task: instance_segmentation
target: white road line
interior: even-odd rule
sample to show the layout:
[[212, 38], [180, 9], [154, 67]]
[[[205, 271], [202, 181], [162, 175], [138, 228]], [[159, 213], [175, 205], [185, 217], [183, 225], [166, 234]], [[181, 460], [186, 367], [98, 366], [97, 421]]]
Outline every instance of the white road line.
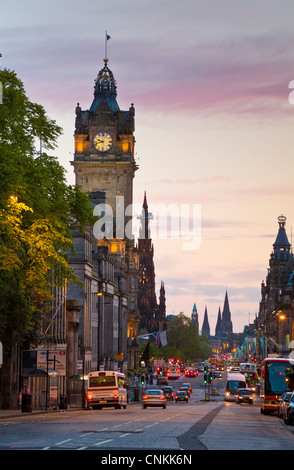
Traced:
[[131, 433], [127, 433], [125, 434], [118, 436], [121, 438], [122, 438], [127, 436]]
[[72, 440], [73, 439], [69, 439], [56, 443], [56, 445], [61, 445]]
[[99, 442], [93, 445], [98, 446], [108, 442], [110, 442], [114, 439], [110, 439], [106, 440]]
[[89, 433], [85, 433], [80, 436], [83, 437], [93, 434], [93, 432], [87, 432]]

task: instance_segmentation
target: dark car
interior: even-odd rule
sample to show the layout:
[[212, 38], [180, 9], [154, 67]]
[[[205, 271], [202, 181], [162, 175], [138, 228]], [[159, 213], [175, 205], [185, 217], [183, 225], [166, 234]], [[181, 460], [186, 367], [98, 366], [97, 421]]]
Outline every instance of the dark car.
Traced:
[[166, 398], [169, 399], [173, 400], [174, 398], [174, 392], [173, 387], [169, 386], [164, 386], [166, 387], [162, 387], [162, 390]]
[[292, 392], [286, 392], [280, 405], [280, 411], [279, 409], [280, 416], [285, 422], [285, 417], [288, 405], [289, 402], [292, 394]]
[[167, 377], [163, 376], [159, 376], [157, 379], [157, 384], [160, 385], [168, 385], [168, 381]]
[[242, 403], [243, 402], [253, 404], [253, 393], [251, 389], [245, 388], [239, 388], [236, 394], [236, 400], [238, 403]]
[[188, 397], [190, 397], [190, 392], [189, 387], [185, 386], [181, 386], [178, 390], [178, 392], [181, 391], [183, 391], [187, 393]]
[[284, 409], [284, 420], [285, 424], [292, 424], [294, 419], [294, 392], [292, 392], [289, 401]]
[[214, 374], [214, 378], [217, 379], [222, 379], [222, 372], [218, 371], [215, 371]]
[[190, 395], [192, 392], [192, 387], [190, 383], [184, 383], [183, 382], [182, 387], [188, 387], [189, 389]]
[[183, 390], [179, 390], [176, 394], [175, 399], [176, 404], [179, 401], [184, 401], [188, 402], [189, 397], [187, 392]]
[[282, 405], [284, 397], [286, 394], [286, 392], [285, 392], [278, 398], [277, 403], [277, 415], [279, 418], [283, 418], [282, 413]]

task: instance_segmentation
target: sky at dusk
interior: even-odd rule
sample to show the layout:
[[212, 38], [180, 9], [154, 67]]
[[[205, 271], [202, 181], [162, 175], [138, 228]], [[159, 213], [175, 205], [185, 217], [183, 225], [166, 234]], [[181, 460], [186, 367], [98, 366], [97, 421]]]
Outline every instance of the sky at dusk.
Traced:
[[[93, 99], [94, 81], [103, 64], [106, 30], [111, 38], [107, 43], [108, 64], [117, 82], [119, 109], [126, 110], [134, 103], [136, 114], [136, 160], [139, 166], [134, 179], [134, 202], [141, 207], [146, 190], [150, 212], [156, 211], [159, 205], [176, 207], [193, 229], [193, 206], [201, 209], [201, 242], [196, 249], [186, 249], [182, 225], [178, 238], [172, 238], [173, 233], [162, 239], [156, 228], [156, 216], [153, 221], [157, 296], [162, 280], [165, 284], [168, 314], [183, 313], [189, 317], [196, 302], [201, 330], [206, 306], [212, 335], [215, 332], [218, 309], [222, 310], [226, 291], [228, 292], [234, 332], [242, 332], [245, 325], [253, 321], [259, 307], [261, 282], [265, 279], [273, 244], [278, 230], [278, 216], [283, 214], [287, 217], [286, 230], [290, 241], [294, 219], [293, 196], [294, 105], [289, 102], [289, 84], [294, 78], [294, 0], [148, 0], [14, 0], [0, 1], [0, 67], [14, 70], [22, 81], [29, 99], [44, 106], [49, 116], [64, 129], [55, 154], [66, 170], [69, 184], [75, 184], [73, 167], [75, 108], [78, 101], [83, 110], [90, 108]], [[189, 207], [189, 213], [182, 214], [181, 207]]]

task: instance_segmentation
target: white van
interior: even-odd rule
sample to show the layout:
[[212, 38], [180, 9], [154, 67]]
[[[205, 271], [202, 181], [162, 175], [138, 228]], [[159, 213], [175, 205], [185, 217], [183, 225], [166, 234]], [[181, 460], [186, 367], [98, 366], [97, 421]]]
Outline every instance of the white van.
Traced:
[[235, 396], [239, 388], [247, 388], [246, 380], [244, 375], [239, 373], [229, 373], [227, 376], [225, 392], [225, 400], [227, 401], [231, 401], [235, 400]]

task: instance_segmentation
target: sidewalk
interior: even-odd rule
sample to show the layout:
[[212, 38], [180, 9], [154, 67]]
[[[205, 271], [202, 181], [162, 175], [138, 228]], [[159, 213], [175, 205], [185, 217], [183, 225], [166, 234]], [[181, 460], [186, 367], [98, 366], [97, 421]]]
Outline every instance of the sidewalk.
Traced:
[[13, 418], [22, 416], [27, 417], [32, 415], [41, 414], [52, 412], [58, 413], [74, 411], [82, 410], [82, 408], [76, 407], [71, 407], [73, 408], [68, 407], [67, 409], [63, 409], [55, 408], [56, 409], [51, 408], [46, 410], [47, 409], [34, 409], [30, 412], [22, 412], [21, 409], [8, 410], [4, 410], [0, 409], [0, 420], [3, 419]]

